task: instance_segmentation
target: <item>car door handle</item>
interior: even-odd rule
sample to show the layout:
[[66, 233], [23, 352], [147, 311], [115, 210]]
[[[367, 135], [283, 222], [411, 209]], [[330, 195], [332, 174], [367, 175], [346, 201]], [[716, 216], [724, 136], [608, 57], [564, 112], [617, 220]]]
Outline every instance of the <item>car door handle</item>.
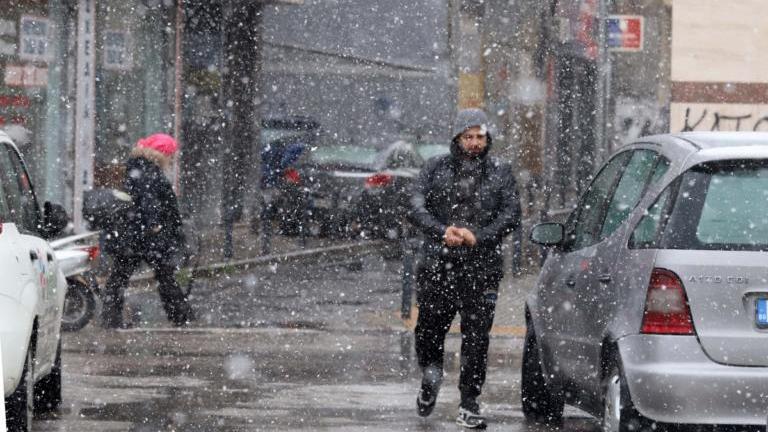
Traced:
[[598, 278], [599, 282], [604, 283], [610, 283], [612, 279], [610, 274], [602, 274], [598, 276]]
[[574, 288], [576, 286], [576, 282], [573, 280], [567, 280], [565, 283], [567, 287], [572, 288]]
[[39, 259], [38, 255], [36, 251], [30, 251], [29, 254], [31, 260], [34, 261]]

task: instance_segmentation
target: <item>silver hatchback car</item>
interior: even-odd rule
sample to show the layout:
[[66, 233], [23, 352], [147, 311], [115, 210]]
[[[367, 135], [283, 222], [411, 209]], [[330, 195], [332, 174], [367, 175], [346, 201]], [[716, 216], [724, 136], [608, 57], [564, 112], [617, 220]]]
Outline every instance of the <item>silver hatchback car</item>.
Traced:
[[539, 223], [530, 234], [533, 242], [550, 247], [535, 290], [528, 297], [525, 309], [527, 324], [521, 386], [523, 410], [527, 419], [558, 423], [565, 403], [579, 407], [601, 419], [604, 431], [658, 430], [670, 424], [725, 425], [765, 425], [768, 412], [768, 133], [731, 133], [711, 132], [650, 136], [621, 148], [603, 165], [566, 223]]

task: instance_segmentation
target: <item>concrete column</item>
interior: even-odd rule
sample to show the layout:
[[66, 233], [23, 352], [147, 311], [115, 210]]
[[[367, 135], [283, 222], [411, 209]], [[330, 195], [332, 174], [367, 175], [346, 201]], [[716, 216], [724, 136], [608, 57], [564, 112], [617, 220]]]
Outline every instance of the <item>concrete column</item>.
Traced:
[[52, 59], [49, 64], [49, 72], [42, 142], [45, 147], [45, 174], [43, 179], [37, 180], [40, 186], [37, 190], [40, 199], [61, 204], [65, 203], [66, 182], [67, 174], [65, 167], [71, 164], [66, 149], [66, 140], [70, 137], [66, 132], [66, 112], [64, 108], [68, 94], [66, 86], [67, 59], [68, 55], [66, 42], [70, 33], [71, 21], [70, 10], [59, 0], [48, 0], [49, 16], [53, 24], [53, 36], [49, 42], [49, 48], [53, 54]]
[[230, 0], [224, 3], [225, 55], [225, 73], [223, 81], [223, 90], [225, 98], [226, 125], [223, 161], [226, 168], [224, 172], [222, 214], [226, 223], [239, 219], [243, 211], [246, 197], [252, 193], [255, 187], [246, 180], [251, 179], [255, 163], [254, 151], [258, 146], [258, 136], [256, 124], [259, 117], [256, 99], [261, 49], [261, 28], [262, 4]]

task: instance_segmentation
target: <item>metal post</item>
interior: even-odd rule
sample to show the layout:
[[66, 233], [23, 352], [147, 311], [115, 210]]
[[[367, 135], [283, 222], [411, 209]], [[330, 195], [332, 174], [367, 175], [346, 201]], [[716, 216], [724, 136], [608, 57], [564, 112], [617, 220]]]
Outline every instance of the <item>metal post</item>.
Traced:
[[[183, 65], [182, 38], [184, 30], [184, 0], [177, 0], [176, 17], [175, 52], [174, 87], [174, 136], [179, 143], [183, 143], [181, 134], [182, 116], [182, 96], [183, 90], [182, 83]], [[173, 182], [176, 193], [181, 194], [179, 170], [180, 152], [184, 152], [184, 146], [182, 145], [173, 160]]]
[[234, 223], [233, 218], [228, 217], [224, 219], [224, 231], [225, 237], [223, 249], [223, 256], [225, 259], [229, 259], [233, 258], [234, 254], [233, 247], [233, 225]]
[[518, 276], [522, 274], [523, 267], [522, 263], [523, 259], [523, 245], [522, 247], [523, 239], [522, 230], [522, 226], [518, 229], [514, 230], [512, 234], [513, 241], [512, 248], [512, 273], [514, 276]]
[[413, 293], [414, 277], [414, 256], [412, 248], [408, 239], [408, 235], [404, 235], [401, 241], [402, 253], [402, 264], [403, 268], [402, 283], [402, 293], [401, 316], [402, 319], [410, 319], [411, 315], [411, 306]]
[[260, 241], [260, 253], [265, 256], [271, 252], [272, 228], [272, 220], [275, 208], [272, 201], [273, 197], [273, 191], [262, 189], [262, 199], [261, 208], [259, 212], [260, 233], [259, 237]]
[[93, 187], [94, 171], [95, 95], [95, 72], [96, 50], [95, 36], [96, 4], [95, 0], [79, 0], [78, 5], [78, 29], [76, 86], [75, 127], [75, 159], [73, 213], [75, 232], [82, 232], [86, 229], [82, 214], [83, 192]]
[[597, 101], [595, 119], [597, 126], [595, 129], [595, 140], [597, 144], [597, 152], [603, 159], [609, 150], [607, 145], [606, 132], [606, 124], [607, 114], [606, 99], [608, 83], [608, 75], [609, 53], [607, 49], [606, 31], [607, 9], [606, 0], [598, 0], [598, 12], [597, 10], [598, 32], [597, 38], [598, 46], [596, 96]]

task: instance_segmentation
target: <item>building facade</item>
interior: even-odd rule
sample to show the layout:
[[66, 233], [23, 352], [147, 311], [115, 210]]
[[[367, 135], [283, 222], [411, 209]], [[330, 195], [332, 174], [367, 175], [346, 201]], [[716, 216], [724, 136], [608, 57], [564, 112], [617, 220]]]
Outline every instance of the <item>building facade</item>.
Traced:
[[725, 4], [712, 0], [693, 1], [689, 0], [674, 0], [672, 25], [674, 37], [672, 41], [672, 68], [670, 124], [672, 131], [692, 130], [701, 131], [711, 130], [732, 131], [768, 131], [768, 77], [765, 72], [768, 63], [765, 54], [768, 49], [768, 25], [763, 18], [768, 11], [768, 3], [758, 0], [742, 0]]
[[54, 0], [9, 0], [0, 11], [0, 67], [3, 71], [0, 86], [0, 124], [17, 142], [24, 153], [39, 199], [63, 203], [80, 227], [79, 208], [83, 190], [92, 187], [115, 185], [120, 175], [120, 164], [137, 138], [156, 131], [174, 133], [175, 72], [176, 68], [175, 44], [177, 7], [174, 1]]

